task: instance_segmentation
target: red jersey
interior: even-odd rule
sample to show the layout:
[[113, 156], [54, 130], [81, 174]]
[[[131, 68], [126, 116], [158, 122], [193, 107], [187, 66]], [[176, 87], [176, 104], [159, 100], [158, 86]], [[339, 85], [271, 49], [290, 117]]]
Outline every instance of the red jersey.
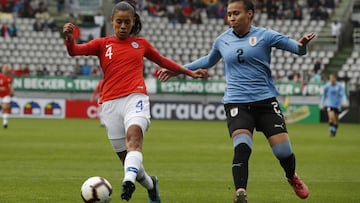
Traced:
[[11, 95], [11, 91], [12, 77], [11, 75], [4, 75], [0, 74], [0, 98], [7, 96], [10, 96]]
[[157, 64], [160, 66], [176, 72], [182, 67], [170, 59], [169, 59], [161, 55], [145, 38], [131, 37], [125, 40], [120, 40], [114, 36], [107, 36], [107, 37], [95, 39], [87, 43], [81, 44], [76, 44], [72, 41], [65, 40], [65, 45], [70, 56], [83, 55], [94, 55], [98, 56], [103, 73], [103, 81], [100, 100], [103, 102], [125, 96], [134, 93], [142, 93], [147, 94], [147, 92], [143, 75], [144, 63], [144, 57]]

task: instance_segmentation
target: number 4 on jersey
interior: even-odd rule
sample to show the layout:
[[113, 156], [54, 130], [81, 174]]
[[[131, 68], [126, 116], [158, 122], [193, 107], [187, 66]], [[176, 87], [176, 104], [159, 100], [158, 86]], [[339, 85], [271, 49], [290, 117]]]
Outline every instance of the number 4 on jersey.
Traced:
[[105, 57], [109, 57], [107, 58], [112, 59], [112, 54], [113, 56], [112, 50], [112, 46], [110, 45], [106, 45], [106, 50], [107, 48], [105, 55]]

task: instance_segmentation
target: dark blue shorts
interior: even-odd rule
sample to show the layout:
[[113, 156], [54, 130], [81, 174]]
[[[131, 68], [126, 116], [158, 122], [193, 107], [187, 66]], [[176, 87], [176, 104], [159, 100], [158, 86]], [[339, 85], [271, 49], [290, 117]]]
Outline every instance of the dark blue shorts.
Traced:
[[332, 110], [335, 114], [339, 114], [340, 113], [340, 109], [339, 108], [331, 107], [326, 107], [327, 112], [331, 112]]

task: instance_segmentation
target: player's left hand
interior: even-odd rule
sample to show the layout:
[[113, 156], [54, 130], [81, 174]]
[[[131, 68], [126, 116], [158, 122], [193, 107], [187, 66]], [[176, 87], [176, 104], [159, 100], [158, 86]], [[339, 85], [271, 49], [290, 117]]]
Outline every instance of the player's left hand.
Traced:
[[298, 46], [300, 47], [304, 46], [308, 43], [313, 39], [316, 37], [316, 33], [315, 32], [311, 32], [311, 33], [306, 34], [299, 39], [298, 42]]
[[192, 76], [190, 77], [195, 78], [208, 78], [209, 74], [208, 76], [208, 71], [203, 69], [197, 69], [199, 70], [192, 71]]

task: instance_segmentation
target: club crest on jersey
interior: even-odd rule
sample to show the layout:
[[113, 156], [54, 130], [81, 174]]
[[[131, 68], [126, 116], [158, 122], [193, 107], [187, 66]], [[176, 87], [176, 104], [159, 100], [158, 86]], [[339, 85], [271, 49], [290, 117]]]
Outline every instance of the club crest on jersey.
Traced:
[[238, 115], [238, 109], [239, 108], [235, 107], [231, 109], [230, 112], [231, 117], [234, 117]]
[[137, 42], [133, 42], [132, 41], [131, 46], [136, 49], [139, 48], [139, 44]]
[[251, 46], [255, 46], [257, 43], [257, 38], [255, 37], [250, 37], [249, 39], [249, 43]]

